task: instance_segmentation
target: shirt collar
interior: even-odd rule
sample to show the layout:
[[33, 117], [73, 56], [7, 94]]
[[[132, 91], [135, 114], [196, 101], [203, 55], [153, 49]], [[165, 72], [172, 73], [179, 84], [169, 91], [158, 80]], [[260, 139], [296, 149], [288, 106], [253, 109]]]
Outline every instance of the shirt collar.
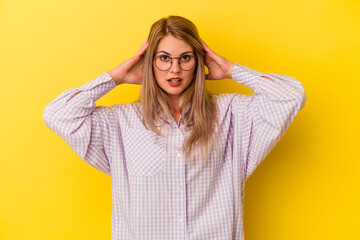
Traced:
[[[166, 114], [162, 111], [160, 111], [159, 115], [161, 119], [162, 119], [168, 123], [170, 123], [171, 125], [171, 122], [175, 119], [171, 118], [173, 119], [167, 119], [167, 118]], [[187, 111], [189, 111], [191, 107], [191, 103], [189, 102], [186, 107], [185, 114], [189, 112]], [[183, 121], [184, 116], [182, 115], [181, 114], [179, 121], [180, 124], [180, 121]]]

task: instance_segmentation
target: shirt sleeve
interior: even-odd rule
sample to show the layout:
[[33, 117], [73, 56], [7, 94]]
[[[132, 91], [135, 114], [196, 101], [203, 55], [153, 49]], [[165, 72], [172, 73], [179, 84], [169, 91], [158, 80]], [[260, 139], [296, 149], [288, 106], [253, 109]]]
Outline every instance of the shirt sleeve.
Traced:
[[105, 144], [110, 144], [109, 134], [109, 130], [116, 121], [116, 113], [114, 107], [110, 107], [96, 106], [95, 102], [101, 97], [111, 90], [117, 85], [108, 73], [104, 73], [78, 88], [70, 89], [61, 94], [44, 108], [43, 117], [45, 124], [69, 144], [72, 149], [86, 162], [97, 169], [111, 176], [111, 162], [106, 153], [106, 148]]
[[[241, 143], [247, 142], [247, 149], [243, 149], [246, 153], [243, 164], [244, 174], [246, 180], [273, 148], [283, 135], [297, 114], [304, 106], [307, 98], [304, 91], [303, 85], [296, 78], [278, 74], [266, 74], [235, 63], [232, 74], [232, 78], [236, 81], [254, 90], [255, 93], [244, 98], [244, 95], [237, 95], [233, 102], [233, 108], [234, 114], [237, 119], [241, 119], [241, 128], [240, 130], [242, 139]], [[269, 78], [271, 79], [264, 78], [264, 76]]]

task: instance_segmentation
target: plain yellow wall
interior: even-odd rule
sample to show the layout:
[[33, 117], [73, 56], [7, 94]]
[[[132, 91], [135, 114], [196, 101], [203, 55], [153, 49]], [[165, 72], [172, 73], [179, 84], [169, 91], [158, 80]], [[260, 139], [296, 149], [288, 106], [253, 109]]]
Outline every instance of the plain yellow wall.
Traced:
[[[215, 52], [235, 62], [266, 73], [277, 73], [295, 77], [303, 83], [308, 99], [305, 108], [301, 110], [282, 139], [247, 182], [245, 197], [245, 240], [350, 239], [360, 239], [359, 226], [359, 165], [359, 120], [360, 10], [360, 2], [356, 0], [306, 0], [298, 1], [278, 0], [222, 0], [139, 1], [91, 0], [54, 1], [36, 0], [31, 1], [5, 0], [0, 2], [0, 186], [0, 240], [49, 239], [110, 239], [111, 229], [111, 178], [83, 162], [62, 139], [44, 125], [42, 114], [45, 106], [62, 92], [70, 88], [78, 87], [134, 55], [147, 36], [151, 24], [160, 18], [169, 15], [180, 15], [188, 18], [196, 24], [202, 37]], [[139, 86], [119, 86], [99, 100], [96, 104], [106, 105], [134, 101], [138, 96]], [[238, 92], [248, 94], [253, 92], [230, 79], [207, 83], [208, 88], [214, 92]]]

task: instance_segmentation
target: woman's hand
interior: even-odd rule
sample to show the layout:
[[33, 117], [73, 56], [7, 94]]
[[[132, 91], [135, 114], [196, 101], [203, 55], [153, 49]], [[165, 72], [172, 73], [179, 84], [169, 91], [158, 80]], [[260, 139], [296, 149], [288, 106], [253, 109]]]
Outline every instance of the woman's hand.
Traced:
[[206, 74], [206, 79], [209, 80], [218, 80], [228, 78], [232, 78], [232, 70], [235, 63], [233, 63], [226, 59], [216, 54], [211, 50], [209, 48], [205, 43], [206, 42], [202, 41], [202, 44], [205, 51], [205, 64], [209, 70], [209, 74]]
[[135, 84], [142, 84], [142, 62], [143, 56], [148, 47], [148, 43], [147, 38], [146, 41], [141, 45], [140, 49], [136, 55], [130, 59], [122, 63], [109, 71], [108, 72], [112, 78], [113, 78], [117, 85], [124, 83]]

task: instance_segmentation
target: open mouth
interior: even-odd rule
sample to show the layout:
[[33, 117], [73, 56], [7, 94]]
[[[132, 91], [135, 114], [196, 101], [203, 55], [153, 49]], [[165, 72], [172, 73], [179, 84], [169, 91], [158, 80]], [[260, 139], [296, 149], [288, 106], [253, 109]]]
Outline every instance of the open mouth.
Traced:
[[180, 78], [172, 78], [167, 80], [169, 85], [173, 87], [177, 87], [181, 85], [182, 81], [182, 79]]
[[177, 83], [181, 81], [183, 79], [177, 78], [173, 78], [168, 80], [166, 80], [173, 83]]

